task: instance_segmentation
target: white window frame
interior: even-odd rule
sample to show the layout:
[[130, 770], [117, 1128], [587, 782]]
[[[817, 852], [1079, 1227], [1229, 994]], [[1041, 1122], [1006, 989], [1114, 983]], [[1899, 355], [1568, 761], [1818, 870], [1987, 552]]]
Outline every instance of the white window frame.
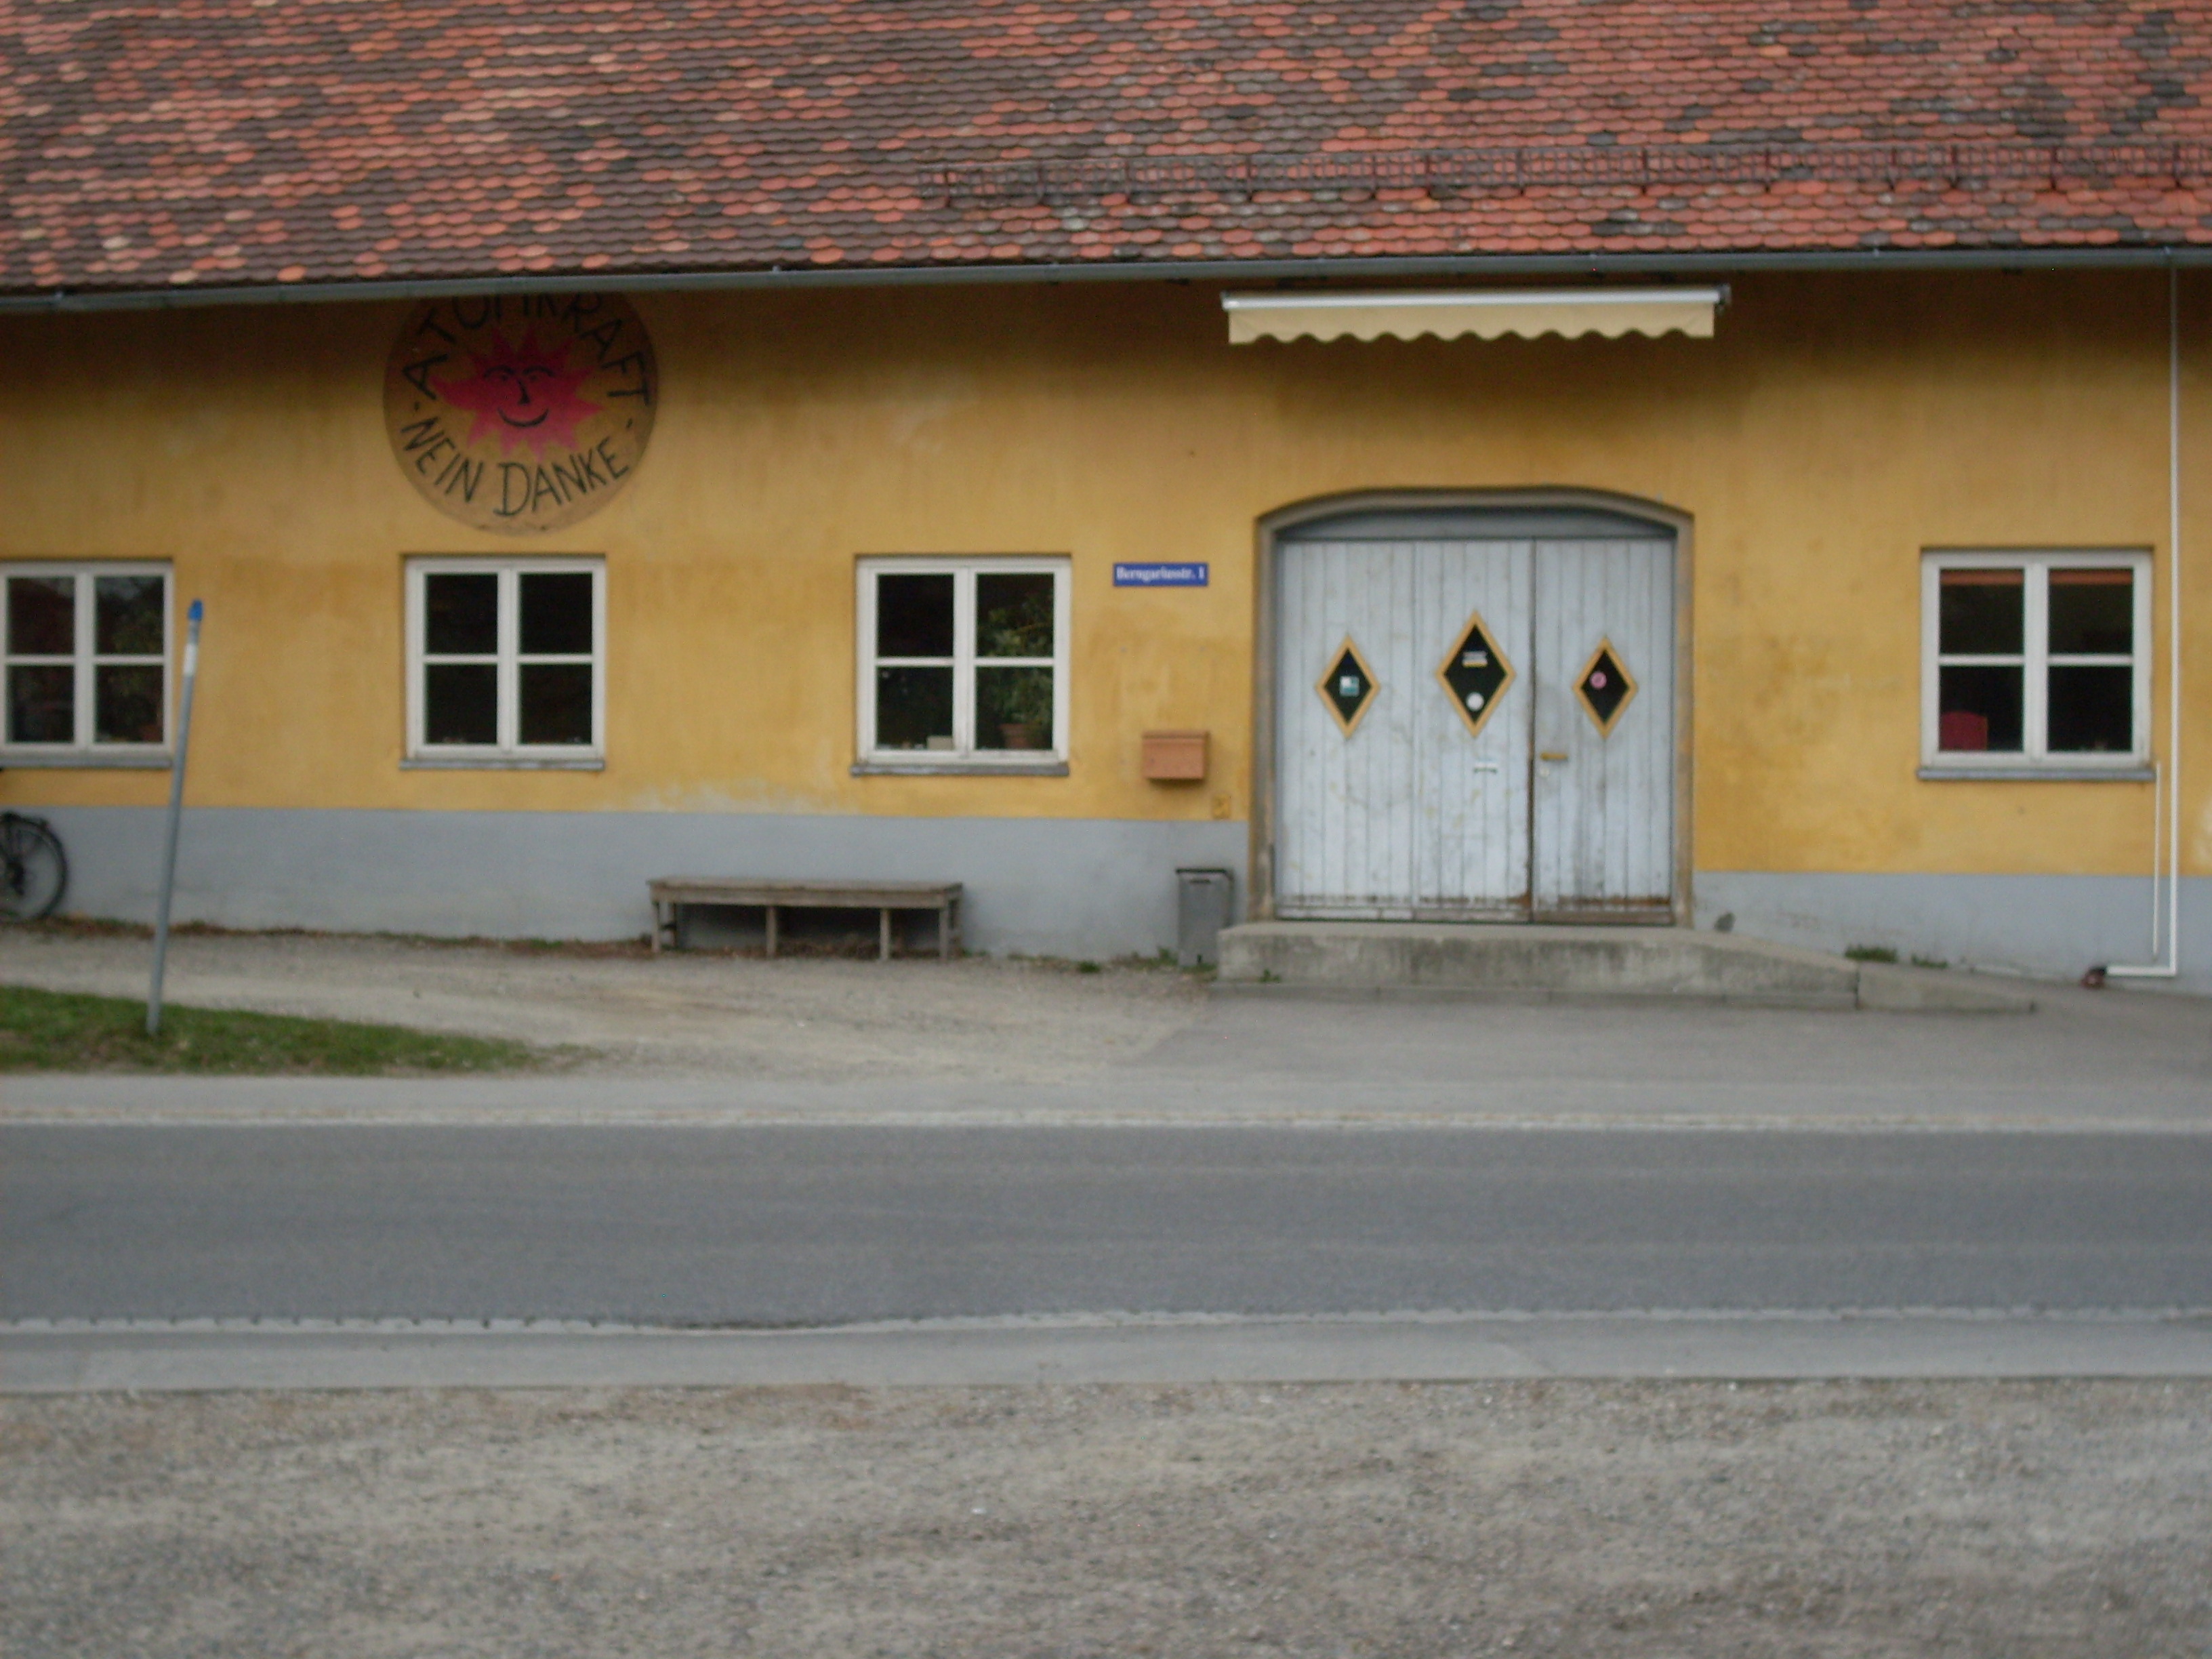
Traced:
[[[1922, 561], [1921, 777], [1933, 779], [1991, 778], [2140, 779], [2148, 776], [2151, 726], [2153, 565], [2148, 550], [1925, 550]], [[2048, 670], [2053, 665], [2127, 665], [2132, 669], [2132, 749], [2126, 753], [2051, 752], [2048, 747]], [[2051, 653], [2049, 649], [2049, 572], [2054, 568], [2124, 568], [2131, 573], [2134, 650], [2127, 655]], [[2022, 672], [2022, 749], [2018, 751], [1948, 751], [1940, 748], [1939, 672], [1946, 665], [2018, 666]], [[2019, 569], [2024, 573], [2022, 652], [2008, 655], [1946, 654], [1940, 653], [1941, 577], [1945, 569]]]
[[[405, 567], [406, 723], [404, 766], [419, 769], [603, 769], [605, 763], [607, 668], [605, 561], [600, 555], [506, 557], [422, 555], [408, 557]], [[519, 740], [519, 670], [526, 659], [520, 649], [519, 578], [537, 574], [591, 574], [592, 647], [590, 656], [531, 654], [530, 663], [589, 663], [592, 669], [592, 742], [588, 744], [523, 744]], [[433, 662], [490, 662], [497, 667], [497, 742], [491, 745], [425, 744], [426, 669]], [[492, 574], [498, 577], [497, 652], [493, 657], [434, 655], [425, 651], [427, 617], [424, 581], [430, 575]]]
[[[5, 699], [5, 672], [15, 665], [70, 665], [73, 670], [74, 739], [67, 744], [16, 743], [5, 727], [8, 708], [0, 702], [0, 765], [26, 767], [167, 767], [171, 762], [175, 714], [171, 653], [175, 636], [173, 568], [168, 561], [72, 560], [0, 562], [0, 578], [72, 578], [76, 582], [73, 650], [68, 656], [12, 653], [7, 636], [4, 603], [0, 603], [0, 699]], [[118, 576], [158, 576], [162, 581], [163, 648], [160, 654], [101, 655], [96, 652], [95, 579]], [[164, 742], [149, 744], [97, 740], [96, 671], [100, 665], [158, 665], [162, 669]]]
[[[1066, 556], [867, 556], [856, 562], [856, 773], [996, 773], [1066, 775], [1068, 754], [1071, 562]], [[975, 579], [980, 574], [1049, 574], [1054, 579], [1054, 655], [1050, 658], [981, 659], [988, 666], [1050, 666], [1053, 673], [1053, 724], [1048, 750], [981, 750], [975, 744], [975, 690], [978, 661], [975, 648]], [[944, 750], [884, 750], [877, 747], [875, 680], [878, 666], [944, 665], [947, 659], [879, 659], [877, 655], [877, 580], [883, 575], [950, 574], [954, 577], [953, 747]]]

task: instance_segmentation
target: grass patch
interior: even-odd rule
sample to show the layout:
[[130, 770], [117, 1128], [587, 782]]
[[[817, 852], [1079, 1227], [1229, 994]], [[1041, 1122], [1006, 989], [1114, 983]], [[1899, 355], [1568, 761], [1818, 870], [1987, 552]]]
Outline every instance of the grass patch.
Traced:
[[[1209, 975], [1214, 971], [1211, 966], [1188, 970], [1182, 969], [1176, 950], [1163, 946], [1152, 953], [1134, 952], [1107, 959], [1077, 959], [1018, 951], [1005, 952], [1000, 959], [1009, 963], [1059, 972], [1073, 972], [1085, 975], [1105, 974], [1165, 972]], [[968, 951], [961, 954], [975, 959], [988, 959], [991, 952]]]
[[474, 1073], [534, 1067], [551, 1056], [520, 1042], [433, 1033], [387, 1025], [165, 1005], [161, 1037], [147, 1036], [143, 1001], [0, 986], [0, 1071], [109, 1071], [222, 1074], [362, 1075]]
[[1898, 951], [1893, 947], [1877, 945], [1856, 945], [1847, 947], [1843, 953], [1846, 958], [1853, 961], [1887, 963], [1896, 963], [1899, 960]]

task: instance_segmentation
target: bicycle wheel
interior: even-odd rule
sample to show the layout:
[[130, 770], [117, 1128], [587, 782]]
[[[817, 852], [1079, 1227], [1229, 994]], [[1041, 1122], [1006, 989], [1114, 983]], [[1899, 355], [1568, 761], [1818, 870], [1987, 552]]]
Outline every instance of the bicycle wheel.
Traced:
[[0, 819], [0, 919], [33, 920], [48, 915], [58, 906], [67, 883], [66, 858], [58, 838], [43, 820], [9, 813]]

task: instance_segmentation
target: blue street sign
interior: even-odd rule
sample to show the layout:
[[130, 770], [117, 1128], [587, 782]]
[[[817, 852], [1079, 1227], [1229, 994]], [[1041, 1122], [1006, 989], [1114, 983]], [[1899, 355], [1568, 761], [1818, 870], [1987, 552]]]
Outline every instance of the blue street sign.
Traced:
[[1209, 564], [1203, 562], [1116, 562], [1114, 568], [1114, 584], [1117, 586], [1145, 586], [1206, 587], [1209, 584]]

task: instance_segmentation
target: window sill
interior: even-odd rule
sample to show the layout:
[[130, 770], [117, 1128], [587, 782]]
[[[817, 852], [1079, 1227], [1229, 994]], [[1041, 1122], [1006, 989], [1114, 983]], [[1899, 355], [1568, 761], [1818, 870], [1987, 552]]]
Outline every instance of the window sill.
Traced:
[[77, 751], [60, 752], [16, 751], [0, 750], [0, 769], [169, 769], [173, 762], [167, 752], [115, 752]]
[[416, 756], [401, 759], [400, 770], [544, 771], [597, 772], [605, 769], [604, 757], [471, 756], [436, 757]]
[[2014, 767], [1921, 766], [1916, 775], [1923, 781], [2154, 782], [2154, 769], [2141, 765], [2097, 767], [2054, 765]]
[[1049, 777], [1069, 776], [1069, 768], [1066, 760], [1054, 757], [1015, 762], [998, 761], [957, 756], [934, 759], [918, 757], [910, 760], [882, 758], [855, 761], [849, 769], [853, 776], [888, 775], [938, 776], [941, 775]]

